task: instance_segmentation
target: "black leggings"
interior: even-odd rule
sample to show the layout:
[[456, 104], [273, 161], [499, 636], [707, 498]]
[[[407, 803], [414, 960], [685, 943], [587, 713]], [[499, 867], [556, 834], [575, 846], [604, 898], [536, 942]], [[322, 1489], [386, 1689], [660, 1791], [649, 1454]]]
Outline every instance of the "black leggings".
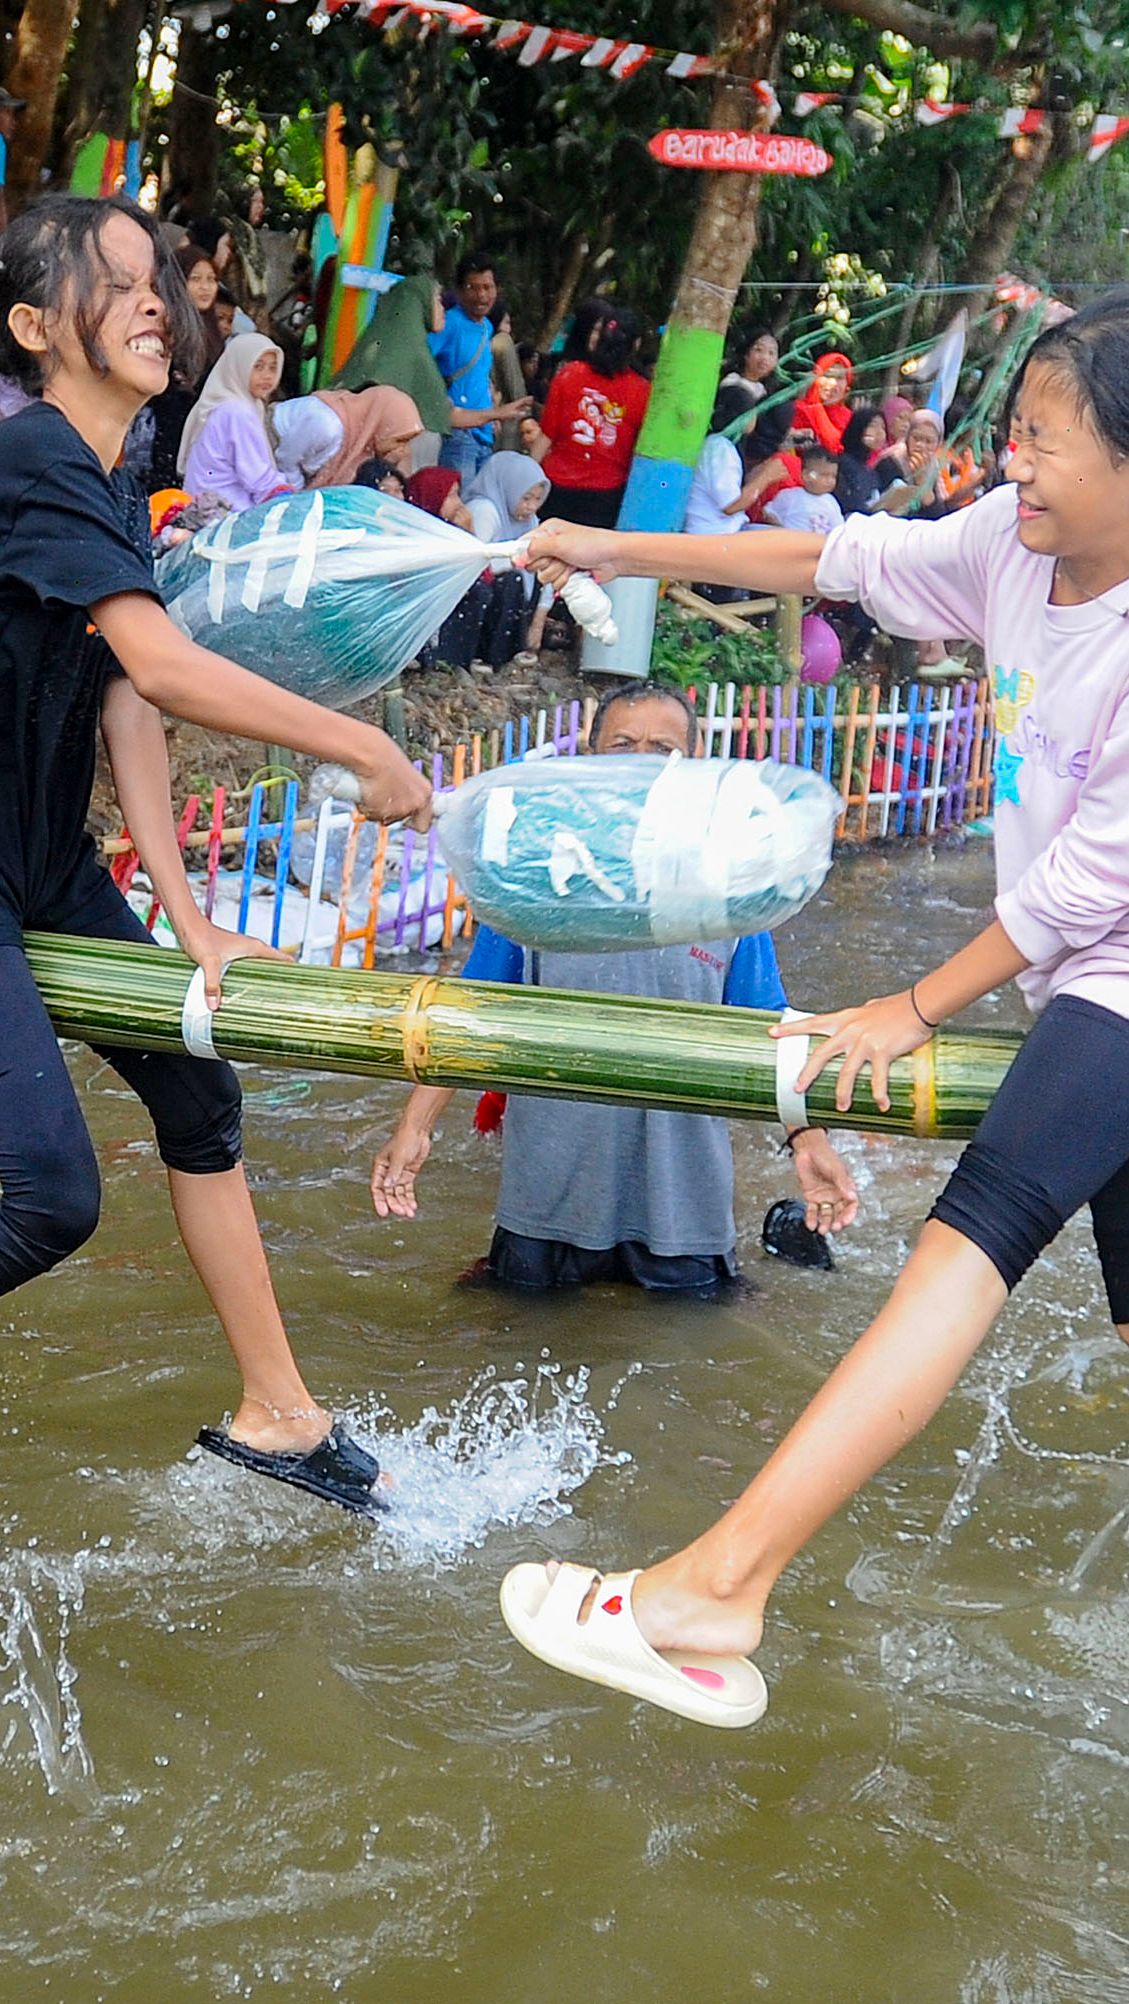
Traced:
[[[3, 1034], [0, 1044], [0, 1294], [8, 1292], [62, 1261], [92, 1234], [99, 1220], [100, 1182], [93, 1147], [53, 1030], [20, 945], [0, 943], [0, 988]], [[195, 1175], [231, 1170], [241, 1158], [241, 1093], [235, 1074], [225, 1062], [97, 1045], [96, 1049], [146, 1105], [153, 1119], [160, 1155], [167, 1166]], [[83, 895], [52, 930], [108, 939], [153, 942], [104, 871], [83, 871]]]
[[1075, 1211], [1088, 1201], [1112, 1318], [1116, 1324], [1129, 1324], [1129, 1020], [1075, 996], [1054, 999], [1024, 1042], [1001, 1087], [931, 1214], [981, 1248], [1011, 1290]]

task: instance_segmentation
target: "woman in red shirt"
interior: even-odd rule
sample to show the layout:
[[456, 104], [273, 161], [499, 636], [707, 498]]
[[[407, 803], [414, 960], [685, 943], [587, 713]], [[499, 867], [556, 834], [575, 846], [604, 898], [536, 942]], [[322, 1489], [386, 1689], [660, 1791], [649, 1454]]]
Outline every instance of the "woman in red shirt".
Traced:
[[552, 490], [541, 511], [543, 517], [555, 517], [593, 527], [614, 528], [650, 392], [650, 384], [628, 366], [641, 332], [637, 317], [629, 309], [614, 309], [595, 331], [594, 344], [587, 357], [564, 365], [553, 378], [537, 437], [530, 426], [523, 430], [524, 449], [540, 460]]

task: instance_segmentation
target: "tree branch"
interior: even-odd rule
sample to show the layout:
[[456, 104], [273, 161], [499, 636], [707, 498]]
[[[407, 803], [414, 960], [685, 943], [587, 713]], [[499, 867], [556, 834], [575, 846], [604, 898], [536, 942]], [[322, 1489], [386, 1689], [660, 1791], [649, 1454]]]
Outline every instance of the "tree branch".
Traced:
[[828, 10], [868, 22], [879, 29], [897, 34], [915, 46], [928, 48], [935, 56], [965, 58], [988, 64], [997, 52], [997, 30], [991, 22], [981, 21], [963, 25], [911, 0], [823, 0]]

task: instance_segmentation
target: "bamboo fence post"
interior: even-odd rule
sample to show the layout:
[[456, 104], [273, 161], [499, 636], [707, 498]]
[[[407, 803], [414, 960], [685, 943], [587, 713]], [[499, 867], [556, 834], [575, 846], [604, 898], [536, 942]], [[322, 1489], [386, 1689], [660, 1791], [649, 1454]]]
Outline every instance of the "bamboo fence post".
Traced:
[[861, 818], [860, 839], [865, 842], [870, 835], [870, 809], [874, 760], [876, 754], [879, 713], [879, 692], [876, 684], [871, 687], [868, 707], [867, 730], [861, 777]]
[[778, 596], [775, 622], [778, 646], [781, 658], [791, 679], [798, 681], [802, 667], [802, 655], [801, 632], [803, 612], [803, 599], [797, 594], [782, 594]]
[[851, 788], [855, 740], [857, 731], [860, 691], [858, 683], [853, 683], [850, 690], [843, 739], [842, 762], [839, 789], [843, 805], [836, 829], [837, 839], [843, 839], [846, 835], [849, 810], [852, 803]]

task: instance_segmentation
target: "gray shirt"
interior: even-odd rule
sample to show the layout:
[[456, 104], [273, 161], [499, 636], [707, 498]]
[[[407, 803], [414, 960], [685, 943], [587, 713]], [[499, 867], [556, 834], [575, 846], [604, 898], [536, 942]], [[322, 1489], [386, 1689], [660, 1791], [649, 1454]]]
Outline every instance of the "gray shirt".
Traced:
[[[722, 1117], [511, 1094], [504, 1123], [502, 1179], [496, 1213], [498, 1225], [523, 1236], [556, 1240], [591, 1250], [603, 1250], [625, 1241], [642, 1242], [656, 1255], [725, 1255], [734, 1249], [733, 1162], [727, 1122]], [[524, 955], [524, 980], [546, 987], [717, 1004], [727, 1000], [764, 1008], [785, 1006], [770, 937], [608, 954], [544, 952]], [[493, 979], [482, 955], [466, 972]], [[726, 985], [735, 956], [740, 962], [740, 980]]]

